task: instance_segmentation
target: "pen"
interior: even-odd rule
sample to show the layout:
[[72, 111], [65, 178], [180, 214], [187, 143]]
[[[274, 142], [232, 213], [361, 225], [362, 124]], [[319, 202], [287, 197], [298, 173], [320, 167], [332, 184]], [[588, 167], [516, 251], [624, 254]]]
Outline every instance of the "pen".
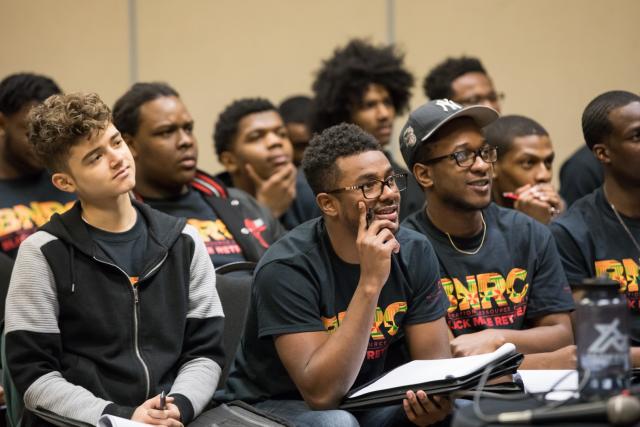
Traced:
[[515, 201], [519, 199], [519, 195], [515, 193], [511, 192], [505, 192], [501, 195], [505, 198]]
[[166, 391], [162, 390], [160, 396], [160, 409], [164, 410], [168, 409], [166, 407], [166, 397], [165, 392]]

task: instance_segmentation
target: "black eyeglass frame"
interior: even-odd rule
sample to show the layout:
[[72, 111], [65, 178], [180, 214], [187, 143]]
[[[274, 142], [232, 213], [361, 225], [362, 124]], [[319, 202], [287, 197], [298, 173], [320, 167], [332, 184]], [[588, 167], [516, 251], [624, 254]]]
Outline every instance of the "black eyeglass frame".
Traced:
[[[445, 159], [453, 159], [460, 168], [468, 168], [474, 164], [478, 156], [486, 163], [491, 164], [496, 163], [498, 156], [498, 147], [486, 145], [477, 150], [461, 150], [441, 156], [440, 156], [417, 163], [428, 164], [438, 162]], [[459, 156], [464, 153], [471, 153], [473, 155], [469, 164], [461, 164], [461, 160], [459, 158]], [[484, 153], [487, 153], [485, 159]], [[489, 160], [494, 157], [496, 157], [492, 160]]]
[[[327, 191], [324, 193], [331, 194], [346, 191], [360, 190], [362, 194], [365, 199], [375, 199], [381, 196], [384, 191], [384, 185], [388, 186], [392, 191], [396, 191], [400, 192], [405, 190], [407, 185], [406, 178], [407, 180], [408, 173], [395, 173], [384, 180], [372, 179], [367, 182], [363, 184], [350, 186]], [[380, 191], [378, 195], [373, 197], [368, 197], [365, 193], [364, 187], [374, 182], [381, 183], [380, 187]], [[397, 178], [405, 178], [403, 189], [397, 183]], [[391, 183], [392, 179], [394, 182], [393, 187]]]

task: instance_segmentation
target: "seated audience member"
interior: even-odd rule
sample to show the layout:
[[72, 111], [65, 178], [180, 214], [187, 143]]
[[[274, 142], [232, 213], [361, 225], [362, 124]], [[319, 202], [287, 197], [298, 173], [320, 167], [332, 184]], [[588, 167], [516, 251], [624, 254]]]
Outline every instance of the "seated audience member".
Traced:
[[257, 261], [271, 244], [284, 233], [282, 226], [272, 216], [268, 210], [257, 203], [252, 197], [240, 190], [225, 187], [221, 182], [197, 169], [198, 147], [193, 131], [194, 122], [186, 107], [175, 90], [164, 83], [136, 83], [114, 105], [114, 123], [130, 147], [136, 162], [136, 182], [135, 193], [138, 198], [156, 209], [174, 216], [184, 217], [199, 233], [215, 266], [219, 266], [236, 261]]
[[484, 135], [488, 143], [498, 148], [498, 158], [494, 166], [494, 176], [492, 184], [492, 198], [495, 203], [501, 206], [518, 210], [545, 224], [549, 224], [550, 220], [564, 210], [565, 206], [562, 200], [551, 184], [552, 176], [552, 166], [555, 154], [550, 138], [546, 130], [539, 124], [533, 120], [522, 116], [503, 116], [484, 128]]
[[219, 161], [227, 171], [217, 176], [228, 186], [238, 188], [253, 196], [261, 203], [269, 208], [274, 216], [289, 230], [299, 224], [321, 215], [312, 193], [302, 173], [298, 172], [292, 160], [292, 147], [286, 128], [278, 111], [270, 101], [260, 98], [245, 98], [234, 101], [219, 116], [214, 128], [214, 145]]
[[[350, 389], [370, 381], [383, 373], [389, 347], [403, 336], [407, 339], [411, 356], [416, 359], [451, 357], [444, 315], [448, 305], [439, 283], [437, 260], [427, 239], [414, 232], [398, 226], [400, 192], [405, 186], [405, 176], [396, 173], [374, 138], [354, 125], [342, 124], [330, 128], [313, 138], [305, 154], [303, 168], [323, 213], [322, 217], [308, 222], [291, 231], [269, 249], [256, 269], [253, 293], [247, 326], [225, 390], [225, 398], [245, 400], [262, 409], [301, 425], [353, 426], [362, 425], [399, 425], [408, 419], [422, 426], [443, 419], [450, 410], [450, 401], [442, 397], [427, 397], [423, 391], [407, 391], [403, 405], [355, 413], [335, 409]], [[371, 322], [379, 317], [385, 319], [385, 323]]]
[[604, 168], [604, 184], [592, 193], [576, 201], [563, 215], [550, 224], [555, 238], [569, 283], [580, 283], [583, 279], [606, 274], [620, 283], [620, 290], [626, 294], [631, 314], [632, 359], [635, 366], [640, 366], [640, 308], [638, 272], [640, 260], [640, 151], [640, 96], [626, 91], [611, 91], [599, 95], [588, 104], [582, 116], [582, 125], [585, 141]]
[[[514, 343], [519, 352], [532, 355], [525, 360], [525, 365], [542, 367], [551, 362], [570, 363], [561, 359], [574, 353], [573, 338], [569, 312], [574, 308], [570, 289], [567, 283], [552, 235], [546, 226], [515, 210], [502, 208], [491, 202], [492, 165], [497, 159], [497, 149], [487, 143], [481, 129], [498, 118], [496, 111], [484, 106], [463, 107], [449, 100], [433, 100], [412, 112], [400, 136], [403, 156], [424, 189], [427, 201], [426, 208], [410, 217], [402, 224], [426, 235], [432, 244], [440, 263], [441, 282], [450, 302], [447, 319], [452, 335], [451, 347], [453, 355], [462, 356], [493, 351], [505, 342]], [[546, 354], [560, 349], [559, 353], [551, 355]]]
[[560, 172], [560, 194], [569, 207], [581, 197], [585, 196], [601, 186], [604, 180], [604, 172], [601, 164], [596, 158], [588, 146], [584, 145], [566, 160], [561, 167]]
[[53, 186], [50, 175], [36, 159], [28, 142], [26, 120], [28, 114], [32, 107], [40, 103], [50, 96], [61, 92], [55, 82], [48, 77], [26, 73], [10, 75], [0, 82], [0, 251], [15, 259], [20, 243], [48, 220], [53, 213], [66, 211], [72, 204], [73, 195], [60, 191]]
[[448, 58], [433, 68], [424, 79], [423, 87], [426, 97], [431, 100], [442, 99], [449, 99], [464, 106], [479, 105], [490, 107], [499, 112], [501, 111], [500, 101], [504, 99], [504, 94], [495, 90], [492, 80], [479, 59], [463, 56], [458, 58]]
[[[17, 256], [7, 299], [5, 336], [7, 367], [26, 408], [21, 425], [95, 425], [102, 414], [112, 414], [144, 423], [177, 426], [189, 423], [206, 405], [215, 389], [224, 359], [221, 345], [222, 311], [216, 290], [214, 269], [197, 232], [182, 219], [163, 214], [131, 199], [129, 195], [135, 184], [135, 165], [130, 151], [112, 122], [109, 109], [94, 93], [52, 96], [33, 110], [29, 124], [30, 139], [39, 158], [53, 174], [53, 184], [63, 191], [75, 193], [79, 201], [63, 215], [55, 214], [47, 224], [24, 241]], [[160, 392], [168, 392], [165, 409], [160, 406]]]
[[[397, 114], [402, 114], [408, 109], [414, 78], [405, 68], [403, 56], [395, 50], [393, 46], [375, 46], [363, 40], [352, 40], [345, 47], [336, 49], [332, 57], [324, 61], [313, 84], [314, 98], [311, 122], [312, 132], [318, 133], [329, 127], [343, 122], [355, 124], [376, 138], [395, 171], [399, 173], [408, 172], [393, 159], [390, 144], [394, 122]], [[423, 207], [424, 203], [423, 191], [409, 172], [407, 183], [401, 202], [400, 220]]]
[[288, 133], [289, 139], [293, 147], [293, 161], [296, 167], [300, 166], [302, 161], [303, 155], [311, 137], [311, 133], [309, 126], [312, 99], [306, 96], [295, 96], [286, 99], [281, 103], [278, 109], [283, 120]]

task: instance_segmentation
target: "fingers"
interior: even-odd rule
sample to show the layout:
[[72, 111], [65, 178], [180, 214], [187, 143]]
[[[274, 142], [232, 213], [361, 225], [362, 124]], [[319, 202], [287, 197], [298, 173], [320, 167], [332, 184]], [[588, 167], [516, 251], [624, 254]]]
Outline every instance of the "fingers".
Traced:
[[451, 411], [451, 404], [449, 398], [442, 396], [428, 396], [424, 391], [420, 390], [416, 392], [410, 390], [406, 392], [406, 397], [403, 401], [403, 408], [409, 420], [414, 423], [420, 425], [426, 425], [444, 419]]
[[363, 201], [358, 201], [359, 218], [358, 235], [358, 236], [362, 236], [366, 231], [367, 230], [366, 209], [366, 205]]

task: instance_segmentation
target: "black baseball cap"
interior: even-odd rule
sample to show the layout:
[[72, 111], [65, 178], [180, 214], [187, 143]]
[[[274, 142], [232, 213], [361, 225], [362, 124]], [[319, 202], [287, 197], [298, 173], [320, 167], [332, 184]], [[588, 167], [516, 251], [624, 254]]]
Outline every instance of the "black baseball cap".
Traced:
[[464, 107], [448, 99], [435, 99], [424, 104], [410, 113], [407, 123], [403, 127], [399, 138], [401, 152], [407, 166], [411, 172], [415, 161], [415, 157], [420, 148], [437, 130], [450, 121], [456, 118], [463, 117], [469, 117], [473, 119], [480, 128], [484, 127], [491, 123], [499, 117], [498, 112], [489, 107], [478, 105]]

